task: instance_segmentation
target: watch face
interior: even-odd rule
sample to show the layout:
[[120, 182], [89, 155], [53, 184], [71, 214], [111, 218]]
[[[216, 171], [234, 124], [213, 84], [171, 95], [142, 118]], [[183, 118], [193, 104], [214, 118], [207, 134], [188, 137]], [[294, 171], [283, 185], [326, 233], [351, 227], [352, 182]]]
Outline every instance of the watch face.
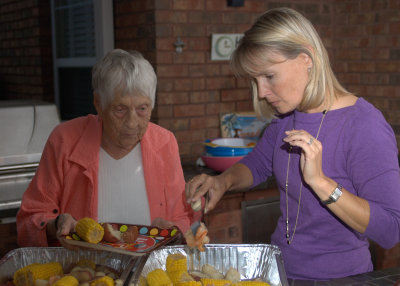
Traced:
[[235, 47], [234, 43], [232, 39], [228, 37], [222, 37], [218, 39], [216, 43], [216, 52], [219, 56], [224, 57], [229, 56], [233, 51]]

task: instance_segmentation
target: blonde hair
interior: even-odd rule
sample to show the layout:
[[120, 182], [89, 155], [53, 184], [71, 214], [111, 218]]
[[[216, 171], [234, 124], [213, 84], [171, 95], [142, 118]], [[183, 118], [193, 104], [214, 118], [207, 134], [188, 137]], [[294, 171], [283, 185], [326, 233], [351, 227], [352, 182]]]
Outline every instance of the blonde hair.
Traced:
[[[274, 53], [278, 53], [289, 59], [293, 59], [302, 53], [308, 55], [312, 60], [313, 64], [309, 73], [309, 80], [305, 89], [303, 99], [297, 109], [303, 111], [320, 106], [324, 102], [327, 96], [328, 104], [332, 104], [333, 100], [336, 95], [349, 93], [337, 80], [332, 70], [327, 52], [318, 34], [313, 26], [303, 15], [292, 9], [283, 7], [269, 10], [260, 16], [253, 26], [245, 33], [238, 46], [231, 58], [231, 65], [234, 72], [237, 76], [251, 77], [264, 66], [268, 64], [274, 63], [270, 56]], [[254, 109], [258, 115], [268, 118], [272, 116], [275, 112], [265, 99], [260, 99], [258, 96], [257, 83], [252, 79], [251, 85]]]

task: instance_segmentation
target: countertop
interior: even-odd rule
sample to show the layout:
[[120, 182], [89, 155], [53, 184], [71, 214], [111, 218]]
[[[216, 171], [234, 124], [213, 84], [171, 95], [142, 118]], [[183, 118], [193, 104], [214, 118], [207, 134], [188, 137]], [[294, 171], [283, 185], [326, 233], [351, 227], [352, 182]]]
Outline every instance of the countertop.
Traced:
[[321, 281], [299, 280], [289, 280], [289, 286], [352, 286], [362, 286], [366, 285], [387, 286], [400, 285], [400, 267], [396, 267], [383, 270], [379, 270], [361, 274], [344, 278], [334, 279], [327, 281]]

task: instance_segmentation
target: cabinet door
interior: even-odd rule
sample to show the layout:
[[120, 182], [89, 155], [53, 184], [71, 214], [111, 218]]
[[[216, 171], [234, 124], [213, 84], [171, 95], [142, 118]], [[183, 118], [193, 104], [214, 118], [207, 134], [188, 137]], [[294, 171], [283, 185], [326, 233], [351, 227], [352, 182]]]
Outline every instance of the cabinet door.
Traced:
[[271, 243], [271, 236], [276, 227], [277, 221], [281, 214], [279, 206], [279, 197], [273, 197], [271, 198], [267, 198], [242, 202], [242, 217], [243, 243]]

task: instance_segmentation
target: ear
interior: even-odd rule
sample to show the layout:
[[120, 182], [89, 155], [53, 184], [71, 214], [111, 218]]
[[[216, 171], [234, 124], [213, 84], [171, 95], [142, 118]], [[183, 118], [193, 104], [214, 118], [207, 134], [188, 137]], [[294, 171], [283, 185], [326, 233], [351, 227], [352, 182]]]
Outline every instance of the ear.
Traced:
[[298, 57], [303, 61], [307, 68], [307, 69], [311, 69], [313, 65], [313, 63], [312, 59], [308, 54], [304, 53], [300, 53]]
[[100, 95], [95, 92], [93, 94], [93, 103], [96, 110], [98, 114], [101, 114], [102, 113], [101, 102]]

